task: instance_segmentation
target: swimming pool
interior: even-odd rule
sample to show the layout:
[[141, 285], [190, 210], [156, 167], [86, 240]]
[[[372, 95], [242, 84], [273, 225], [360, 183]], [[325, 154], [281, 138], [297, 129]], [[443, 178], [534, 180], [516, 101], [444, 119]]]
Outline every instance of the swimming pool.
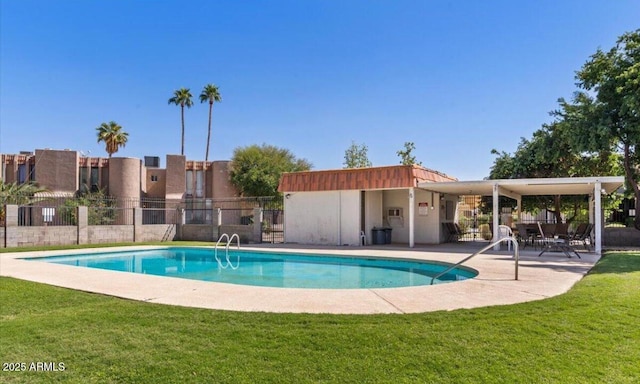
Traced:
[[[446, 263], [399, 259], [291, 253], [282, 253], [234, 250], [229, 250], [228, 257], [224, 249], [219, 249], [216, 257], [212, 248], [171, 247], [163, 249], [108, 252], [29, 258], [24, 260], [40, 261], [84, 267], [225, 283], [256, 286], [297, 288], [334, 289], [384, 288], [430, 285], [433, 277], [451, 266]], [[464, 280], [477, 276], [477, 270], [459, 266], [436, 280], [435, 284]]]

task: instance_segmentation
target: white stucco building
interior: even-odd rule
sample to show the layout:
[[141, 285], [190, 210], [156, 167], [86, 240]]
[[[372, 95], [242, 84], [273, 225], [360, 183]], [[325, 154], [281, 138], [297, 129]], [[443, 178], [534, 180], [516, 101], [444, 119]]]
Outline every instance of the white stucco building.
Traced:
[[522, 196], [535, 195], [589, 195], [590, 222], [594, 224], [595, 251], [600, 254], [602, 247], [602, 231], [604, 224], [602, 217], [601, 196], [612, 192], [623, 186], [624, 178], [616, 176], [499, 180], [461, 181], [439, 172], [421, 167], [398, 165], [394, 166], [286, 173], [282, 175], [278, 189], [284, 196], [284, 242], [290, 243], [329, 245], [358, 245], [375, 243], [378, 236], [372, 236], [372, 229], [391, 228], [391, 242], [412, 247], [416, 244], [437, 244], [445, 241], [447, 234], [441, 223], [454, 222], [459, 196], [466, 195], [493, 196], [493, 218], [494, 238], [497, 238], [499, 211], [499, 196], [511, 197], [520, 207]]
[[419, 243], [438, 243], [444, 240], [440, 223], [447, 220], [447, 206], [450, 210], [448, 219], [452, 222], [457, 197], [452, 195], [450, 204], [440, 198], [441, 194], [416, 188], [419, 183], [444, 182], [457, 181], [453, 177], [418, 166], [395, 166], [286, 173], [281, 178], [279, 189], [284, 195], [285, 226], [285, 242], [291, 243], [331, 245], [361, 245], [363, 233], [368, 245], [376, 240], [372, 237], [372, 228], [391, 228], [392, 242], [408, 244]]

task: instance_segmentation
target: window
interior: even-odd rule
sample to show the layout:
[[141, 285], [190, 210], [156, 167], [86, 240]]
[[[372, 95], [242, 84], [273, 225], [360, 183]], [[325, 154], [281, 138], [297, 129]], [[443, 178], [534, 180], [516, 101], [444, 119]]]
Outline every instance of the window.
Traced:
[[197, 172], [196, 170], [196, 184], [195, 188], [196, 196], [197, 198], [201, 198], [204, 197], [204, 175], [202, 170], [198, 170]]
[[90, 177], [91, 185], [99, 185], [99, 168], [95, 167], [92, 167]]
[[89, 185], [90, 169], [87, 167], [80, 167], [79, 178], [79, 183], [80, 189], [82, 192], [86, 192], [89, 190], [90, 184]]
[[191, 196], [193, 196], [194, 192], [194, 172], [191, 170], [187, 170], [186, 173], [186, 195]]
[[402, 217], [403, 215], [402, 208], [389, 208], [388, 211], [388, 217]]
[[26, 164], [19, 164], [18, 167], [18, 173], [17, 178], [18, 184], [22, 184], [26, 182], [27, 180], [27, 171]]
[[157, 182], [158, 180], [158, 176], [156, 175], [151, 175], [151, 181], [153, 182]]

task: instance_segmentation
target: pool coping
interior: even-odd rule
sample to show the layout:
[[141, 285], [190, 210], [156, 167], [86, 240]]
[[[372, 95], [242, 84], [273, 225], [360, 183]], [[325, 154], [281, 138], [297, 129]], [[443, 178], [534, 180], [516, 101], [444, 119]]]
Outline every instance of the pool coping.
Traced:
[[[581, 252], [582, 259], [568, 258], [561, 253], [547, 253], [537, 258], [538, 251], [520, 251], [519, 280], [514, 279], [515, 261], [507, 251], [493, 251], [477, 256], [463, 264], [478, 271], [479, 275], [475, 278], [453, 283], [414, 287], [359, 289], [315, 289], [260, 287], [201, 281], [71, 266], [51, 263], [19, 260], [23, 258], [83, 253], [168, 248], [164, 246], [128, 246], [124, 247], [94, 248], [50, 251], [0, 253], [0, 275], [83, 291], [154, 303], [221, 310], [287, 313], [379, 314], [388, 313], [415, 313], [512, 304], [544, 299], [565, 293], [590, 270], [599, 259], [598, 254]], [[243, 250], [339, 255], [358, 257], [369, 256], [455, 263], [472, 253], [468, 248], [453, 248], [430, 246], [412, 248], [400, 247], [325, 247], [280, 244], [276, 246], [242, 246]]]

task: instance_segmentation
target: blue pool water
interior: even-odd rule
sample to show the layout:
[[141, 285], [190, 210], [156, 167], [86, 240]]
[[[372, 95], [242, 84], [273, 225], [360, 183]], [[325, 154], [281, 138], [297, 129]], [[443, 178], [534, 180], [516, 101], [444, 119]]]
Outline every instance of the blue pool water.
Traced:
[[[376, 258], [366, 258], [342, 256], [335, 256], [229, 250], [228, 260], [224, 249], [219, 249], [216, 259], [213, 249], [197, 248], [166, 248], [166, 249], [80, 254], [27, 259], [77, 266], [216, 282], [257, 286], [300, 288], [340, 289], [403, 287], [409, 286], [430, 285], [432, 277], [448, 268], [450, 264], [431, 262]], [[443, 283], [457, 281], [475, 277], [478, 271], [462, 267], [449, 272], [433, 283]]]

